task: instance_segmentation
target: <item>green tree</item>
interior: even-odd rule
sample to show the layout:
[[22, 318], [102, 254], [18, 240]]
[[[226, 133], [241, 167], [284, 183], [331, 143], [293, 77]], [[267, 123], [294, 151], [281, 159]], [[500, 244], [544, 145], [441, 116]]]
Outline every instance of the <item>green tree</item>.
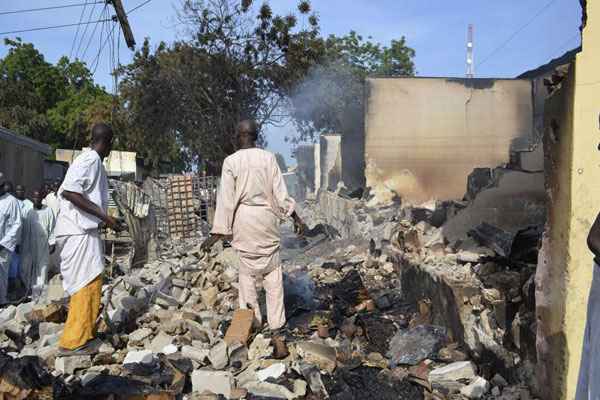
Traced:
[[0, 125], [56, 147], [74, 148], [83, 146], [87, 144], [90, 128], [98, 109], [109, 107], [111, 97], [104, 89], [94, 83], [92, 76], [86, 65], [78, 61], [71, 62], [64, 56], [55, 66], [47, 62], [41, 53], [30, 43], [24, 43], [20, 40], [5, 39], [5, 45], [9, 47], [8, 54], [0, 60]]
[[[289, 92], [322, 55], [324, 44], [318, 33], [318, 18], [311, 13], [309, 2], [299, 2], [298, 14], [307, 21], [304, 28], [298, 28], [298, 17], [293, 14], [283, 16], [275, 15], [267, 3], [255, 8], [250, 0], [237, 1], [231, 0], [185, 0], [178, 15], [181, 23], [188, 28], [189, 38], [169, 46], [161, 44], [153, 52], [147, 42], [135, 57], [134, 62], [121, 68], [123, 78], [120, 88], [122, 110], [126, 120], [131, 122], [134, 130], [143, 128], [147, 138], [162, 137], [175, 146], [187, 167], [206, 165], [211, 172], [217, 170], [225, 157], [236, 150], [235, 127], [238, 121], [245, 118], [255, 118], [261, 127], [279, 121]], [[152, 150], [150, 157], [155, 166], [160, 157], [169, 154], [163, 142], [147, 140], [148, 145], [157, 146], [157, 151]]]

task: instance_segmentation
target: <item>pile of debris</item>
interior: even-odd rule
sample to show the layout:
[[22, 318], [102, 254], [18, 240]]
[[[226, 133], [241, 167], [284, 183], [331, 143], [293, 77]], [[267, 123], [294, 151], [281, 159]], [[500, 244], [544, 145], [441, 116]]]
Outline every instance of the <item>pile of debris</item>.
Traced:
[[287, 327], [276, 334], [253, 324], [253, 312], [238, 309], [238, 260], [232, 248], [216, 247], [209, 256], [201, 251], [202, 233], [193, 239], [164, 240], [151, 257], [137, 245], [137, 260], [146, 259], [145, 263], [132, 263], [129, 255], [112, 262], [103, 289], [103, 308], [97, 326], [102, 344], [92, 356], [60, 356], [57, 345], [64, 326], [68, 302], [58, 275], [53, 278], [41, 302], [6, 307], [0, 310], [0, 394], [9, 398], [188, 399], [365, 399], [530, 399], [535, 354], [533, 280], [540, 230], [538, 226], [513, 233], [483, 222], [471, 230], [469, 236], [449, 244], [444, 234], [445, 221], [464, 206], [453, 202], [434, 202], [418, 207], [403, 207], [399, 204], [374, 209], [361, 199], [343, 199], [344, 205], [328, 209], [345, 219], [334, 225], [308, 207], [303, 213], [312, 227], [304, 240], [293, 240], [290, 227], [284, 227], [283, 250]]

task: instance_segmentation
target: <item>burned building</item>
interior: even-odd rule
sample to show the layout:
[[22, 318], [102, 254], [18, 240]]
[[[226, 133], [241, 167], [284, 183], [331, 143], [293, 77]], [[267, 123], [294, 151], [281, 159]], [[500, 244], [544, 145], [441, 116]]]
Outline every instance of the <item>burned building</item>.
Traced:
[[5, 176], [5, 178], [17, 184], [23, 184], [27, 189], [39, 188], [44, 182], [44, 171], [45, 159], [51, 155], [52, 151], [50, 146], [27, 137], [23, 136], [4, 128], [0, 127], [0, 170]]

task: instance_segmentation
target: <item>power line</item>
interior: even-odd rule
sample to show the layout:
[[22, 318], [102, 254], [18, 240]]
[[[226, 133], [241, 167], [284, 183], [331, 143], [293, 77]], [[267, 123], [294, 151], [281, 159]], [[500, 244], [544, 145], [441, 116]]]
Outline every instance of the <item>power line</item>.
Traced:
[[77, 23], [58, 25], [42, 27], [33, 28], [21, 30], [9, 31], [4, 32], [0, 32], [0, 35], [6, 35], [20, 33], [36, 31], [54, 29], [77, 26], [82, 25], [88, 25], [100, 22], [110, 21], [113, 19], [104, 19], [100, 20]]
[[[99, 22], [95, 24], [89, 40], [80, 58], [84, 60], [88, 50], [95, 35], [95, 33], [100, 23]], [[101, 16], [105, 19], [107, 16], [107, 5], [105, 4], [104, 8], [101, 13]], [[102, 24], [106, 24], [106, 22], [102, 22]], [[100, 39], [100, 42], [102, 42], [102, 39]]]
[[140, 8], [151, 2], [153, 0], [146, 0], [146, 1], [140, 4], [132, 9], [128, 11], [127, 12], [128, 15]]
[[491, 59], [494, 54], [505, 47], [509, 43], [519, 34], [531, 24], [551, 6], [558, 0], [551, 0], [541, 9], [526, 23], [518, 29], [505, 40], [501, 45], [497, 47], [476, 66], [479, 67], [490, 59]]
[[[77, 47], [75, 54], [75, 58], [77, 58], [82, 46], [86, 36], [89, 25], [85, 25], [85, 27], [82, 34], [80, 38], [79, 44]], [[92, 20], [93, 14], [94, 10], [95, 12], [96, 5], [92, 5], [88, 17], [88, 22]]]
[[95, 58], [92, 62], [91, 65], [95, 65], [92, 74], [94, 75], [99, 65], [100, 57], [106, 45], [110, 39], [112, 34], [114, 33], [114, 30], [117, 24], [116, 22], [115, 22], [110, 30], [107, 34], [106, 40], [104, 42], [99, 49], [99, 50]]
[[[89, 4], [87, 1], [84, 3], [70, 4], [64, 5], [44, 7], [40, 8], [26, 9], [10, 11], [6, 11], [0, 12], [0, 15], [7, 15], [23, 13], [52, 10], [57, 9], [71, 8], [76, 7], [81, 7], [81, 6], [85, 7]], [[104, 1], [97, 1], [91, 4], [99, 4], [104, 3]]]
[[[72, 44], [69, 56], [69, 59], [71, 59], [73, 54], [74, 47], [78, 37], [80, 29], [80, 26], [77, 26], [77, 28]], [[83, 17], [88, 4], [88, 0], [86, 0], [86, 3], [85, 3], [80, 15], [79, 22], [80, 23], [83, 21]]]

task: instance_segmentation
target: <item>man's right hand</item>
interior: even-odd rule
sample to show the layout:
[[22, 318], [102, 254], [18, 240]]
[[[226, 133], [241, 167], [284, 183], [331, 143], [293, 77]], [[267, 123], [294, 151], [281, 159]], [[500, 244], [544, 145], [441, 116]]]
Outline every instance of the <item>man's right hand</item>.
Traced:
[[105, 225], [116, 232], [119, 232], [123, 230], [122, 227], [117, 219], [109, 215], [107, 215], [104, 221]]

